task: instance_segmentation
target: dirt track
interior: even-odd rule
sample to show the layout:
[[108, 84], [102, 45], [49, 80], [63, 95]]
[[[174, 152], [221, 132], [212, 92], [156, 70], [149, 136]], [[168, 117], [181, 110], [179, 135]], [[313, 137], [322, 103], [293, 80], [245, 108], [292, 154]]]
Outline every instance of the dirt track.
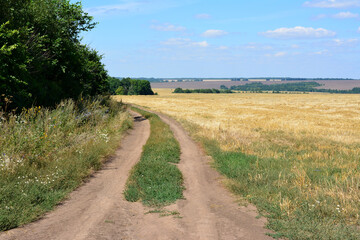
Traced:
[[58, 240], [93, 239], [139, 239], [143, 240], [172, 239], [202, 239], [206, 240], [217, 239], [273, 239], [265, 235], [264, 220], [256, 219], [257, 214], [254, 207], [240, 207], [234, 202], [234, 198], [221, 186], [219, 174], [208, 165], [209, 159], [191, 139], [177, 122], [165, 116], [159, 115], [165, 122], [169, 124], [180, 144], [182, 150], [181, 161], [178, 166], [184, 175], [186, 189], [184, 193], [185, 198], [166, 208], [170, 211], [177, 211], [181, 214], [179, 219], [171, 216], [161, 217], [157, 214], [144, 214], [151, 209], [144, 208], [141, 203], [132, 203], [125, 201], [122, 194], [130, 170], [140, 158], [142, 147], [145, 143], [149, 135], [149, 124], [147, 120], [136, 121], [133, 130], [122, 140], [121, 147], [110, 162], [105, 165], [104, 169], [95, 174], [90, 181], [71, 194], [68, 200], [38, 221], [21, 228], [16, 229], [0, 234], [0, 240], [43, 240], [54, 239]]

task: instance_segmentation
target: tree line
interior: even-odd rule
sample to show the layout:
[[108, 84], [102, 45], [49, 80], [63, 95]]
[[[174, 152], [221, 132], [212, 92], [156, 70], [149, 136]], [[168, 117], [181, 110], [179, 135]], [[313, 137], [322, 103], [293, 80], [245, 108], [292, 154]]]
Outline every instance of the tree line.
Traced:
[[115, 95], [154, 95], [154, 93], [151, 88], [150, 82], [146, 80], [139, 80], [128, 78], [124, 78], [121, 80], [117, 78], [111, 77], [109, 79], [109, 88], [110, 94]]
[[234, 93], [231, 90], [227, 89], [196, 89], [187, 89], [177, 88], [172, 92], [175, 93]]
[[[344, 90], [322, 89], [318, 89], [317, 87], [323, 86], [322, 85], [316, 82], [299, 82], [297, 83], [293, 83], [273, 84], [269, 84], [269, 85], [261, 83], [250, 83], [243, 85], [235, 86], [231, 86], [230, 88], [231, 90], [244, 91], [260, 92], [265, 91], [281, 92], [285, 91], [300, 92], [319, 92], [338, 93], [347, 94], [356, 93], [360, 93], [360, 88], [354, 88], [351, 90]], [[227, 88], [224, 85], [223, 88]]]

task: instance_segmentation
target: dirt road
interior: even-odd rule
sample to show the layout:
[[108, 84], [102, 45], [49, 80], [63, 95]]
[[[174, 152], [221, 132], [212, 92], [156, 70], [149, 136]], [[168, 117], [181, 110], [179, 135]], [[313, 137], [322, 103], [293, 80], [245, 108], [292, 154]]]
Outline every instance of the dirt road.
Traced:
[[177, 122], [165, 116], [159, 115], [164, 121], [169, 124], [180, 144], [182, 150], [181, 161], [178, 166], [184, 175], [186, 189], [184, 193], [185, 198], [166, 208], [166, 210], [180, 212], [180, 217], [167, 216], [162, 217], [155, 213], [146, 214], [150, 209], [143, 207], [141, 203], [131, 203], [126, 201], [123, 196], [124, 187], [130, 170], [140, 158], [142, 147], [148, 138], [150, 130], [149, 122], [144, 119], [135, 121], [134, 128], [123, 140], [120, 148], [116, 153], [112, 160], [105, 165], [104, 169], [95, 174], [88, 182], [71, 194], [68, 200], [38, 221], [21, 228], [16, 229], [0, 234], [0, 240], [42, 240], [119, 239], [137, 239], [141, 240], [174, 239], [194, 240], [202, 239], [206, 240], [219, 239], [273, 239], [265, 236], [264, 220], [256, 219], [256, 210], [252, 207], [240, 207], [234, 202], [234, 198], [221, 186], [219, 174], [208, 165], [209, 159], [191, 139]]

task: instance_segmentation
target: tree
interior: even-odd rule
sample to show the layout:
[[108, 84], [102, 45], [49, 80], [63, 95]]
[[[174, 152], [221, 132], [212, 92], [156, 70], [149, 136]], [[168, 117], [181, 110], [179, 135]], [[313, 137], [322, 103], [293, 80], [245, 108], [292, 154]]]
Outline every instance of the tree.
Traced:
[[125, 95], [125, 91], [123, 87], [121, 86], [120, 86], [116, 89], [115, 94], [118, 95]]
[[108, 90], [107, 73], [101, 61], [101, 56], [95, 51], [80, 42], [80, 33], [94, 28], [96, 24], [88, 14], [83, 11], [80, 3], [72, 3], [68, 0], [1, 0], [0, 19], [0, 95], [13, 98], [12, 108], [28, 107], [34, 104], [39, 105], [52, 106], [64, 98], [76, 98], [81, 94], [85, 96], [91, 96], [103, 93]]
[[114, 86], [118, 86], [117, 90], [115, 90], [114, 94], [121, 95], [154, 95], [154, 92], [152, 91], [150, 82], [146, 80], [139, 80], [128, 78], [124, 78], [120, 81], [120, 79], [117, 83], [115, 80], [111, 79], [109, 80], [111, 81], [110, 86], [112, 89]]
[[181, 88], [176, 88], [173, 93], [184, 93], [184, 90]]
[[120, 79], [112, 77], [108, 77], [109, 86], [109, 90], [110, 94], [115, 95], [116, 93], [116, 91], [121, 85], [122, 87]]

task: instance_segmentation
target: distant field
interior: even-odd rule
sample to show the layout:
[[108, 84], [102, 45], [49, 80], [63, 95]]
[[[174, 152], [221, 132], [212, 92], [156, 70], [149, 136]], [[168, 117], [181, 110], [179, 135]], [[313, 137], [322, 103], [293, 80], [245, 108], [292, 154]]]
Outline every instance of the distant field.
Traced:
[[[241, 82], [235, 81], [231, 82], [227, 81], [220, 81], [216, 82], [178, 82], [156, 83], [151, 83], [152, 88], [169, 88], [174, 89], [178, 87], [185, 89], [199, 89], [218, 88], [222, 85], [229, 87], [236, 85], [244, 85], [251, 82]], [[325, 85], [319, 88], [331, 89], [346, 90], [350, 90], [355, 87], [360, 87], [360, 80], [343, 80], [339, 81], [333, 80], [325, 80], [321, 81], [315, 81]], [[292, 83], [298, 81], [285, 81], [281, 82], [261, 82], [267, 84], [271, 84]]]
[[165, 113], [179, 120], [187, 129], [204, 147], [215, 160], [217, 169], [230, 179], [229, 186], [232, 191], [250, 201], [269, 214], [269, 227], [291, 239], [360, 239], [360, 229], [345, 226], [360, 225], [359, 211], [360, 207], [360, 169], [359, 165], [360, 147], [360, 100], [358, 95], [324, 94], [236, 94], [172, 94], [170, 89], [155, 89], [159, 96], [117, 96], [118, 100], [148, 107], [153, 110]]

